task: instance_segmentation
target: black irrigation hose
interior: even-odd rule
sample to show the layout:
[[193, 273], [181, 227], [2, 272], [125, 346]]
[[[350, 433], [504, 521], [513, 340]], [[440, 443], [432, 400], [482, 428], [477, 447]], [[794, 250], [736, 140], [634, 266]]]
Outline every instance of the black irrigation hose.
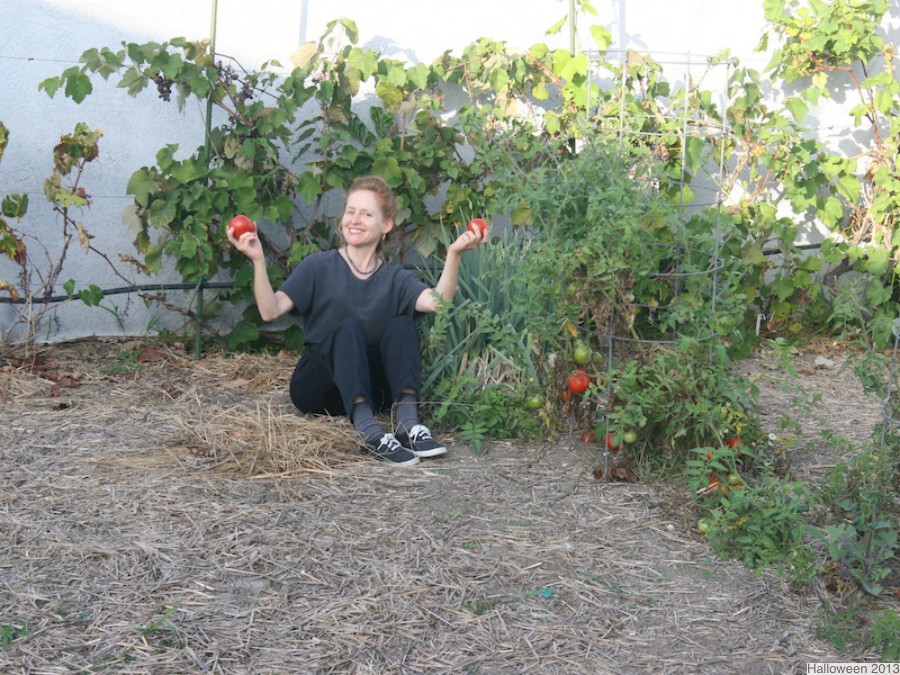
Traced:
[[[234, 289], [234, 282], [202, 282], [194, 284], [185, 283], [163, 284], [152, 284], [138, 285], [108, 289], [102, 289], [102, 296], [107, 296], [138, 292], [161, 292], [173, 290], [191, 290], [199, 288], [204, 289]], [[57, 295], [43, 298], [18, 298], [0, 297], [0, 304], [47, 304], [63, 302], [77, 298], [77, 295]], [[821, 248], [821, 244], [804, 244], [795, 247], [800, 250], [811, 250]], [[764, 255], [773, 255], [782, 252], [777, 249], [762, 250]]]
[[[203, 282], [191, 284], [187, 283], [137, 285], [126, 287], [107, 289], [101, 291], [103, 296], [115, 295], [138, 292], [161, 292], [173, 290], [191, 290], [201, 288], [234, 289], [234, 282]], [[0, 297], [0, 304], [48, 304], [62, 302], [78, 298], [77, 294], [71, 295], [58, 295], [41, 298], [12, 298]]]
[[[813, 250], [821, 248], [821, 243], [815, 244], [806, 244], [798, 245], [793, 248], [800, 250]], [[765, 255], [773, 255], [782, 253], [781, 249], [763, 249], [762, 253]]]

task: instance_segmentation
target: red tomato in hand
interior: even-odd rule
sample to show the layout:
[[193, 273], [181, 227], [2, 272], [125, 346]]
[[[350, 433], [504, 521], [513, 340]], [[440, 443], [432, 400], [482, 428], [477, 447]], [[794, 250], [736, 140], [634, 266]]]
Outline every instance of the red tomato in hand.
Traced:
[[584, 370], [577, 369], [567, 378], [567, 386], [574, 394], [582, 394], [587, 390], [590, 384], [590, 378]]
[[250, 220], [246, 215], [237, 215], [228, 223], [228, 229], [235, 239], [239, 239], [243, 234], [256, 231], [256, 227], [252, 220]]
[[484, 219], [476, 218], [469, 222], [467, 229], [481, 239], [483, 238], [488, 229], [488, 224]]

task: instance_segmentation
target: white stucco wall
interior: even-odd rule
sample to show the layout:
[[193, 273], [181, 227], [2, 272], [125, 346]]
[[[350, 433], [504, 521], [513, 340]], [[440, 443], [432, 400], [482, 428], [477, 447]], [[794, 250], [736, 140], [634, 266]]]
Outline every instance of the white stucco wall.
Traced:
[[[161, 41], [178, 35], [197, 40], [210, 36], [213, 1], [205, 0], [2, 0], [0, 26], [0, 70], [3, 84], [0, 118], [11, 131], [10, 144], [0, 166], [0, 193], [28, 192], [32, 201], [22, 227], [37, 239], [27, 242], [33, 252], [46, 245], [51, 261], [58, 250], [60, 224], [44, 200], [42, 184], [52, 168], [52, 147], [80, 121], [105, 129], [100, 159], [92, 164], [83, 180], [95, 203], [82, 217], [97, 246], [116, 259], [120, 252], [132, 253], [132, 234], [121, 222], [122, 212], [131, 201], [124, 188], [133, 170], [153, 162], [156, 151], [166, 143], [179, 143], [186, 154], [202, 143], [203, 112], [195, 102], [181, 113], [146, 92], [134, 100], [110, 83], [94, 78], [94, 92], [80, 106], [59, 94], [52, 100], [37, 89], [39, 82], [77, 63], [82, 51], [92, 47], [118, 48], [122, 41]], [[505, 41], [512, 47], [524, 49], [540, 41], [559, 48], [569, 46], [568, 31], [549, 37], [544, 31], [569, 11], [567, 0], [394, 0], [388, 4], [361, 0], [219, 0], [217, 7], [217, 50], [252, 69], [273, 58], [289, 65], [289, 55], [303, 41], [319, 39], [328, 21], [341, 17], [353, 18], [360, 31], [360, 42], [395, 58], [429, 62], [448, 49], [457, 53], [482, 35]], [[762, 68], [768, 57], [752, 53], [763, 27], [762, 0], [731, 2], [709, 0], [593, 0], [600, 16], [579, 19], [578, 46], [590, 49], [589, 23], [605, 24], [614, 37], [613, 51], [633, 48], [663, 61], [698, 60], [727, 48], [745, 64]], [[159, 309], [146, 310], [137, 298], [117, 295], [107, 301], [128, 313], [121, 327], [110, 313], [73, 303], [58, 310], [57, 319], [39, 338], [50, 341], [95, 334], [141, 334], [150, 329]], [[60, 280], [76, 278], [79, 288], [93, 282], [104, 288], [125, 285], [95, 259], [74, 248]], [[13, 307], [0, 304], [0, 335], [12, 320]], [[14, 279], [17, 268], [0, 256], [0, 278]], [[181, 281], [172, 275], [151, 281]]]

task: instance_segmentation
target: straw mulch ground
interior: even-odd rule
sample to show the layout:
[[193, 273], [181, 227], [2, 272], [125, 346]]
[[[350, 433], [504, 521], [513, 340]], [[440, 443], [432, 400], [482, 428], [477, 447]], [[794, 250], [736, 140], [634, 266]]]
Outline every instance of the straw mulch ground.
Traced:
[[[591, 477], [596, 452], [577, 444], [494, 445], [481, 455], [456, 442], [449, 457], [395, 470], [362, 457], [345, 422], [304, 419], [292, 411], [284, 389], [294, 361], [288, 356], [193, 359], [172, 349], [94, 340], [0, 359], [0, 673], [737, 673], [748, 674], [805, 672], [805, 662], [849, 659], [815, 637], [821, 590], [795, 590], [771, 572], [756, 576], [736, 563], [720, 561], [694, 527], [689, 501], [681, 488], [666, 485], [598, 482]], [[878, 402], [866, 398], [837, 370], [810, 369], [803, 382], [824, 394], [839, 433], [863, 433], [877, 420]], [[775, 419], [782, 375], [751, 360], [771, 394], [763, 399]], [[828, 464], [820, 458], [809, 464], [813, 473]]]

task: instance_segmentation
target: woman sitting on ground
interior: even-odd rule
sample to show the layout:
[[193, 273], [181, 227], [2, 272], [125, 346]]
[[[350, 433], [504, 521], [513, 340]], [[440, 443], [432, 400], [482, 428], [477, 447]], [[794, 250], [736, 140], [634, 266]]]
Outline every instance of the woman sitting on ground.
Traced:
[[[465, 231], [449, 246], [444, 267], [436, 286], [431, 288], [403, 266], [386, 262], [382, 244], [396, 225], [397, 204], [392, 191], [382, 178], [371, 176], [357, 179], [348, 190], [341, 221], [342, 248], [312, 254], [303, 259], [276, 292], [269, 281], [263, 248], [256, 232], [248, 232], [236, 239], [228, 232], [230, 242], [254, 263], [254, 296], [263, 321], [272, 321], [294, 310], [302, 322], [305, 350], [295, 369], [289, 386], [293, 405], [306, 414], [348, 415], [374, 457], [403, 466], [417, 464], [420, 458], [446, 454], [446, 448], [434, 440], [429, 429], [419, 421], [418, 408], [421, 385], [421, 346], [415, 320], [417, 313], [434, 313], [454, 298], [462, 253], [483, 244], [487, 236]], [[396, 430], [385, 432], [374, 415], [395, 406]]]

